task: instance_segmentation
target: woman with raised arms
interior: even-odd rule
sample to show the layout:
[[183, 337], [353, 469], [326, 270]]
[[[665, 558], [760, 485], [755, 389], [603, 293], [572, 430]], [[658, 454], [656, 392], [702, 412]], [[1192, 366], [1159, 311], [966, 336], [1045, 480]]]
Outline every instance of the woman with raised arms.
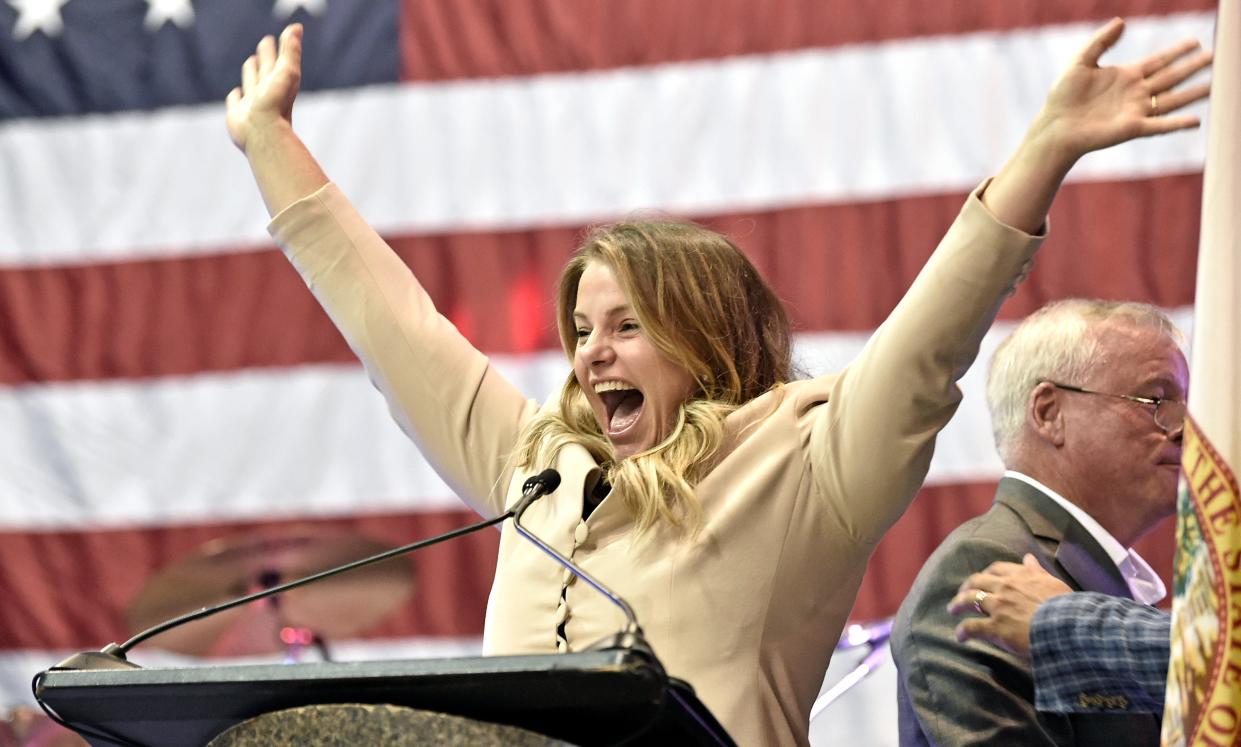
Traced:
[[[1117, 18], [1100, 29], [1056, 83], [1017, 151], [997, 175], [976, 189], [909, 291], [855, 361], [840, 373], [790, 381], [790, 330], [781, 304], [748, 260], [727, 238], [689, 223], [627, 221], [591, 230], [562, 273], [555, 312], [570, 371], [560, 392], [542, 406], [524, 398], [437, 310], [410, 271], [331, 183], [294, 132], [291, 116], [299, 85], [302, 28], [290, 25], [277, 40], [265, 37], [242, 67], [242, 85], [227, 96], [227, 129], [251, 166], [272, 220], [270, 230], [386, 396], [393, 415], [446, 481], [481, 514], [495, 516], [516, 500], [524, 479], [551, 466], [563, 476], [558, 489], [529, 508], [523, 523], [630, 601], [668, 674], [687, 680], [740, 745], [806, 744], [810, 710], [873, 548], [906, 508], [926, 474], [935, 439], [961, 399], [955, 383], [972, 362], [999, 306], [1025, 272], [1042, 238], [1045, 215], [1066, 172], [1083, 154], [1128, 140], [1196, 126], [1196, 118], [1174, 113], [1206, 95], [1207, 85], [1180, 85], [1211, 60], [1188, 41], [1131, 64], [1100, 68], [1097, 60], [1119, 38], [1124, 24]], [[509, 654], [581, 650], [619, 630], [624, 620], [613, 605], [515, 534], [510, 521], [504, 526], [483, 639], [486, 653]]]

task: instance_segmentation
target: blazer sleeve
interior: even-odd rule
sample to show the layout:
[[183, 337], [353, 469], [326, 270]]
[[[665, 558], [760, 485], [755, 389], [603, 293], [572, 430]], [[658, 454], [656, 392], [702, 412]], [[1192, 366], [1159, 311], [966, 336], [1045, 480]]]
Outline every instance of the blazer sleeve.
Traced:
[[393, 417], [450, 487], [482, 514], [492, 516], [502, 511], [510, 468], [509, 458], [524, 424], [538, 408], [494, 370], [486, 357], [474, 348], [434, 306], [432, 301], [399, 256], [366, 223], [335, 185], [329, 184], [284, 210], [271, 221], [269, 230], [363, 364], [373, 384], [384, 394]]
[[1033, 682], [1026, 661], [981, 641], [958, 642], [954, 629], [960, 621], [945, 609], [962, 579], [998, 560], [1019, 562], [1023, 552], [1040, 552], [1033, 538], [1014, 538], [1009, 542], [993, 538], [975, 536], [961, 539], [948, 553], [938, 553], [923, 571], [895, 620], [891, 648], [898, 670], [898, 701], [902, 745], [925, 744], [964, 746], [1004, 745], [1047, 746], [1071, 743], [1073, 732], [1062, 716], [1043, 717], [1035, 711]]
[[[817, 484], [846, 535], [862, 542], [875, 542], [903, 512], [927, 474], [936, 435], [952, 416], [962, 396], [956, 382], [975, 360], [982, 339], [1002, 303], [1026, 273], [1044, 236], [1032, 236], [998, 222], [980, 202], [985, 183], [970, 195], [960, 214], [898, 305], [868, 341], [859, 357], [837, 378], [826, 405], [818, 407], [811, 429], [810, 462]], [[798, 403], [799, 409], [822, 404]]]
[[1036, 691], [1036, 708], [1043, 712], [1070, 713], [1102, 712], [1163, 713], [1170, 647], [1171, 614], [1132, 600], [1093, 592], [1077, 592], [1052, 598], [1038, 608], [1031, 624], [1031, 659]]

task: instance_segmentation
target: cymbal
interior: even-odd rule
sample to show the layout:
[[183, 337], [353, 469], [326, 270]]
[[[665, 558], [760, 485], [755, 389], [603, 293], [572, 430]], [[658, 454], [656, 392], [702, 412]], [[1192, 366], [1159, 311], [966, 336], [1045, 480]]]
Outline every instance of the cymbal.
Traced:
[[[365, 631], [406, 600], [413, 591], [414, 573], [409, 557], [399, 556], [198, 620], [152, 637], [149, 644], [169, 651], [202, 656], [243, 656], [281, 651], [280, 631], [285, 627], [304, 628], [329, 641]], [[129, 605], [125, 616], [131, 633], [137, 633], [172, 618], [373, 555], [389, 548], [381, 543], [353, 535], [305, 530], [219, 538], [157, 573]]]

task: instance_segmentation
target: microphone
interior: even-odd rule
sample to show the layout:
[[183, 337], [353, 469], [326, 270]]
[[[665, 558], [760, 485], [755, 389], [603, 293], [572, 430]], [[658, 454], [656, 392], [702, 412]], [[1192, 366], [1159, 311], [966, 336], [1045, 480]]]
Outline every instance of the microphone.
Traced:
[[554, 492], [558, 487], [561, 481], [561, 475], [554, 469], [548, 468], [538, 474], [527, 479], [522, 485], [522, 497], [509, 512], [515, 517], [520, 516], [534, 500], [544, 495]]
[[[514, 529], [575, 575], [587, 583], [621, 609], [627, 620], [625, 627], [618, 633], [592, 645], [590, 649], [626, 648], [639, 650], [649, 655], [653, 662], [658, 662], [651, 647], [644, 637], [643, 631], [631, 606], [619, 595], [596, 579], [568, 558], [561, 554], [521, 524], [521, 518], [532, 503], [544, 494], [553, 492], [560, 483], [560, 476], [554, 469], [548, 469], [526, 481], [523, 486], [523, 498], [514, 506], [513, 513]], [[544, 489], [536, 490], [541, 485]]]

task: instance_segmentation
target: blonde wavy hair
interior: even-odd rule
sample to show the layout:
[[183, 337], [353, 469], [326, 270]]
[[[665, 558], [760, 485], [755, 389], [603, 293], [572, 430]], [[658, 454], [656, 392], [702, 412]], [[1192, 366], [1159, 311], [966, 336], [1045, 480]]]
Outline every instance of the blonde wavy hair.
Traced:
[[622, 222], [593, 228], [561, 273], [557, 297], [557, 323], [564, 353], [572, 364], [578, 342], [573, 316], [580, 278], [587, 266], [598, 261], [612, 270], [646, 336], [659, 351], [691, 374], [697, 391], [679, 408], [675, 424], [665, 441], [621, 461], [601, 429], [574, 374], [570, 373], [560, 392], [558, 408], [548, 408], [531, 420], [514, 454], [519, 468], [549, 466], [566, 445], [581, 444], [605, 470], [605, 477], [633, 515], [637, 531], [645, 531], [661, 520], [680, 528], [698, 528], [702, 511], [694, 489], [711, 469], [724, 438], [724, 419], [741, 405], [788, 380], [791, 368], [790, 329], [783, 305], [743, 253], [726, 237], [693, 223], [659, 220]]

